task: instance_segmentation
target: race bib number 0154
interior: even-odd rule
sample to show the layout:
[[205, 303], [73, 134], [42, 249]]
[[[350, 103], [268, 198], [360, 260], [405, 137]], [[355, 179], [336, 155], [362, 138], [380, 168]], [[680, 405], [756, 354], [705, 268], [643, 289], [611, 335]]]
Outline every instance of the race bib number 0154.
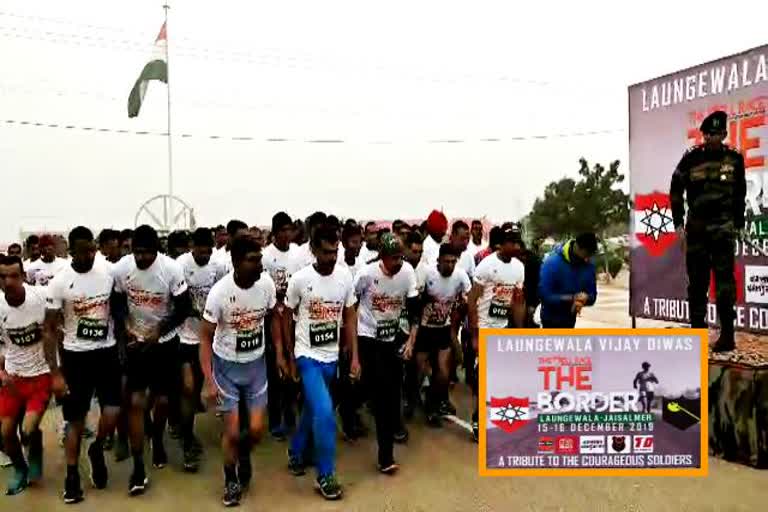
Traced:
[[337, 343], [338, 343], [338, 322], [323, 322], [325, 323], [311, 324], [309, 328], [310, 345], [314, 347]]
[[107, 337], [108, 327], [103, 321], [86, 318], [82, 318], [78, 321], [76, 334], [79, 339], [91, 341], [105, 341]]
[[236, 352], [249, 352], [260, 349], [263, 343], [263, 330], [250, 330], [252, 331], [239, 332], [236, 337]]

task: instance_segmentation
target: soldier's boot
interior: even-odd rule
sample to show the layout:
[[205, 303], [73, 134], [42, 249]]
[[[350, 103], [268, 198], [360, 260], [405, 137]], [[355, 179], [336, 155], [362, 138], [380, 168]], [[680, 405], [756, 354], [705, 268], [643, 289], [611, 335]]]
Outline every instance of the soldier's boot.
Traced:
[[732, 329], [722, 329], [721, 334], [713, 346], [712, 351], [717, 353], [733, 351], [736, 348], [735, 343], [734, 333]]
[[692, 316], [690, 323], [690, 327], [693, 329], [704, 329], [708, 328], [708, 326], [704, 314], [700, 318], [697, 314], [696, 316]]
[[733, 319], [724, 315], [721, 315], [721, 331], [718, 339], [712, 347], [713, 352], [726, 352], [735, 350], [735, 343]]

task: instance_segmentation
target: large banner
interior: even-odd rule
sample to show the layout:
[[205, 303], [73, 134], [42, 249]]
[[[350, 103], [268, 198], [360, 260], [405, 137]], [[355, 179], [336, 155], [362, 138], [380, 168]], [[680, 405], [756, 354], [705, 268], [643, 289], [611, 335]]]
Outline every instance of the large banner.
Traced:
[[706, 331], [686, 329], [517, 330], [507, 329], [481, 331], [480, 362], [480, 436], [479, 463], [481, 475], [671, 475], [705, 476], [707, 472], [707, 428]]
[[[747, 52], [629, 87], [630, 159], [630, 186], [634, 209], [632, 221], [634, 231], [631, 250], [631, 293], [630, 314], [639, 317], [687, 323], [689, 319], [687, 296], [687, 280], [681, 244], [674, 232], [669, 194], [672, 173], [686, 149], [703, 141], [698, 128], [705, 117], [716, 109], [729, 112], [728, 143], [742, 152], [745, 158], [747, 187], [746, 208], [748, 232], [757, 246], [768, 254], [768, 177], [766, 163], [768, 152], [768, 126], [765, 121], [768, 104], [768, 45]], [[750, 245], [738, 242], [736, 246], [737, 315], [736, 322], [737, 330], [768, 331], [768, 260]], [[714, 281], [712, 277], [708, 321], [713, 324], [717, 319], [714, 303]]]

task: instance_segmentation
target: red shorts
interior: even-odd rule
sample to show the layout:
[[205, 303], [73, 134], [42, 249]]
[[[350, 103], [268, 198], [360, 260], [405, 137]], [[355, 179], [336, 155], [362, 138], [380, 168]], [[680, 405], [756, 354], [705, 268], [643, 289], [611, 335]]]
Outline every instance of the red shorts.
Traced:
[[0, 418], [16, 418], [23, 409], [27, 413], [33, 412], [38, 413], [44, 412], [47, 407], [51, 394], [51, 375], [47, 373], [33, 377], [15, 377], [11, 385], [2, 385], [0, 388]]

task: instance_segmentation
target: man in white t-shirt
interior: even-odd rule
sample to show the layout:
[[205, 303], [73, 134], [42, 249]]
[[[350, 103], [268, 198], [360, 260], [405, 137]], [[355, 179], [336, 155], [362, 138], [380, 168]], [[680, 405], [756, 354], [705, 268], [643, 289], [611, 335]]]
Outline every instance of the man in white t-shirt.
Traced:
[[227, 235], [227, 244], [221, 249], [212, 255], [212, 260], [225, 267], [228, 272], [232, 272], [232, 261], [230, 251], [231, 244], [236, 237], [247, 234], [248, 232], [248, 227], [246, 223], [239, 220], [233, 219], [228, 222], [226, 227]]
[[134, 230], [132, 244], [133, 257], [124, 257], [113, 269], [117, 299], [122, 307], [116, 307], [118, 330], [126, 340], [126, 353], [127, 390], [131, 393], [130, 428], [131, 448], [134, 464], [129, 484], [129, 491], [132, 496], [143, 494], [148, 484], [143, 459], [145, 412], [147, 405], [147, 388], [152, 393], [154, 400], [152, 443], [152, 463], [155, 468], [163, 468], [168, 461], [163, 442], [163, 438], [168, 412], [168, 397], [178, 380], [178, 330], [188, 316], [191, 308], [190, 298], [182, 267], [174, 260], [159, 253], [160, 243], [157, 233], [151, 226], [143, 225]]
[[484, 249], [486, 245], [483, 241], [483, 223], [478, 219], [472, 221], [470, 230], [471, 240], [470, 240], [467, 248], [473, 258], [479, 252]]
[[314, 231], [319, 227], [323, 225], [327, 222], [328, 218], [326, 214], [318, 211], [312, 214], [308, 219], [306, 225], [308, 241], [298, 247], [297, 256], [299, 263], [299, 268], [303, 268], [311, 265], [316, 261], [311, 249], [311, 241]]
[[86, 418], [94, 395], [98, 398], [101, 410], [97, 435], [87, 452], [91, 467], [91, 481], [98, 490], [107, 486], [108, 474], [103, 454], [105, 440], [115, 429], [122, 399], [121, 371], [111, 308], [114, 280], [107, 266], [95, 264], [96, 247], [92, 231], [79, 225], [69, 233], [69, 243], [73, 255], [71, 264], [56, 275], [48, 286], [47, 309], [45, 327], [46, 342], [55, 350], [58, 344], [58, 332], [64, 332], [59, 368], [53, 368], [53, 390], [62, 405], [64, 419], [68, 422], [65, 444], [67, 471], [63, 500], [69, 504], [82, 501], [83, 497], [78, 468], [81, 440]]
[[212, 232], [205, 228], [199, 228], [192, 234], [192, 251], [179, 256], [176, 261], [181, 266], [189, 291], [191, 306], [191, 312], [179, 331], [179, 361], [181, 370], [180, 429], [185, 472], [196, 472], [199, 467], [199, 459], [202, 449], [201, 442], [194, 436], [194, 422], [200, 399], [204, 376], [200, 365], [199, 350], [200, 340], [199, 336], [201, 320], [209, 293], [215, 284], [227, 274], [226, 269], [219, 263], [211, 260], [214, 242]]
[[342, 231], [339, 255], [337, 262], [338, 265], [348, 270], [353, 278], [366, 264], [360, 256], [362, 247], [362, 228], [357, 224], [345, 225]]
[[[225, 488], [222, 501], [225, 506], [236, 506], [242, 497], [243, 485], [237, 462], [249, 453], [251, 443], [258, 441], [265, 431], [268, 380], [264, 355], [265, 345], [264, 320], [276, 305], [276, 292], [275, 285], [268, 273], [263, 272], [261, 248], [251, 236], [238, 236], [230, 244], [234, 268], [212, 288], [207, 300], [200, 331], [200, 362], [205, 377], [204, 394], [209, 401], [216, 400], [225, 422], [222, 444], [224, 463]], [[248, 415], [249, 439], [241, 443], [240, 401], [244, 403]], [[273, 329], [273, 336], [279, 336], [281, 329]], [[280, 317], [272, 316], [273, 327]]]
[[378, 257], [379, 237], [379, 233], [375, 222], [368, 222], [365, 226], [364, 231], [365, 239], [365, 243], [361, 248], [359, 255], [362, 263], [366, 265]]
[[420, 286], [422, 290], [423, 310], [415, 349], [419, 368], [423, 375], [428, 360], [432, 369], [432, 375], [425, 409], [428, 424], [435, 427], [441, 427], [441, 415], [446, 414], [452, 415], [456, 412], [448, 398], [448, 389], [452, 346], [458, 346], [459, 317], [457, 313], [460, 304], [465, 302], [471, 287], [470, 280], [465, 271], [457, 267], [458, 257], [456, 248], [450, 244], [443, 244], [440, 248], [437, 267], [427, 268], [423, 276], [420, 276]]
[[520, 253], [522, 239], [519, 231], [511, 227], [501, 231], [501, 245], [498, 251], [482, 260], [476, 269], [473, 286], [468, 298], [468, 312], [471, 341], [475, 363], [475, 371], [473, 371], [472, 388], [475, 406], [472, 418], [473, 435], [476, 442], [478, 434], [478, 412], [477, 401], [478, 387], [476, 367], [479, 333], [479, 329], [487, 328], [498, 329], [510, 327], [521, 328], [525, 327], [526, 311], [524, 296], [524, 264], [513, 255]]
[[35, 262], [40, 259], [40, 254], [39, 237], [33, 234], [27, 237], [25, 241], [24, 249], [24, 253], [25, 257], [22, 262], [25, 272], [31, 264]]
[[349, 370], [350, 378], [359, 378], [360, 368], [357, 350], [356, 300], [351, 273], [337, 264], [338, 240], [336, 229], [331, 226], [324, 226], [316, 229], [311, 243], [316, 262], [294, 274], [289, 283], [285, 303], [288, 313], [285, 317], [289, 321], [297, 315], [293, 340], [284, 345], [276, 345], [278, 364], [283, 375], [289, 375], [296, 368], [301, 379], [303, 394], [305, 400], [298, 428], [291, 441], [289, 452], [289, 467], [296, 476], [304, 474], [305, 468], [303, 456], [310, 440], [314, 442], [314, 460], [317, 472], [317, 486], [324, 498], [331, 500], [341, 498], [342, 491], [335, 474], [336, 421], [331, 386], [337, 375], [340, 346], [349, 355], [351, 362]]
[[[24, 273], [21, 261], [18, 257], [0, 256], [0, 332], [6, 349], [0, 360], [0, 420], [3, 440], [3, 449], [13, 463], [14, 471], [9, 480], [7, 494], [14, 495], [23, 491], [31, 481], [37, 481], [42, 477], [43, 463], [42, 433], [38, 428], [47, 408], [51, 392], [50, 365], [56, 363], [56, 353], [45, 348], [42, 332], [45, 315], [45, 289], [24, 284]], [[22, 445], [28, 446], [28, 462], [24, 457]], [[16, 434], [21, 429], [21, 440]], [[18, 418], [23, 412], [23, 419]]]
[[469, 226], [464, 221], [458, 220], [452, 226], [450, 238], [450, 243], [458, 255], [458, 259], [456, 267], [464, 270], [470, 279], [474, 278], [475, 267], [474, 254], [467, 248], [470, 240]]
[[426, 227], [427, 235], [424, 240], [422, 260], [427, 266], [432, 267], [436, 265], [439, 254], [439, 246], [443, 243], [448, 227], [448, 221], [444, 213], [434, 209], [429, 215], [426, 221]]
[[68, 266], [67, 260], [56, 256], [55, 248], [55, 239], [50, 235], [43, 235], [40, 239], [40, 249], [41, 255], [39, 259], [31, 263], [26, 269], [27, 279], [28, 283], [37, 286], [47, 286], [57, 273]]
[[[418, 295], [416, 274], [412, 266], [403, 262], [403, 250], [398, 238], [386, 232], [380, 239], [380, 261], [371, 263], [358, 273], [355, 279], [355, 291], [358, 298], [358, 331], [364, 383], [367, 391], [373, 401], [377, 435], [379, 472], [392, 475], [399, 467], [395, 461], [393, 450], [394, 435], [399, 423], [402, 385], [402, 358], [409, 359], [413, 351], [418, 325]], [[407, 306], [411, 323], [411, 332], [401, 351], [396, 341], [401, 313]]]
[[[291, 242], [293, 231], [293, 222], [286, 212], [278, 212], [272, 218], [272, 230], [274, 242], [262, 250], [262, 265], [275, 283], [277, 298], [277, 305], [273, 313], [282, 317], [285, 313], [284, 308], [284, 299], [290, 278], [301, 269], [304, 263], [300, 261], [300, 248]], [[266, 320], [266, 337], [268, 341], [266, 348], [267, 365], [269, 386], [268, 391], [268, 412], [270, 433], [277, 440], [285, 440], [288, 432], [295, 426], [296, 416], [294, 409], [296, 403], [297, 387], [295, 383], [281, 378], [278, 370], [275, 348], [272, 342], [271, 317]], [[281, 318], [278, 324], [282, 330], [281, 338], [286, 339], [288, 335], [285, 320]]]

